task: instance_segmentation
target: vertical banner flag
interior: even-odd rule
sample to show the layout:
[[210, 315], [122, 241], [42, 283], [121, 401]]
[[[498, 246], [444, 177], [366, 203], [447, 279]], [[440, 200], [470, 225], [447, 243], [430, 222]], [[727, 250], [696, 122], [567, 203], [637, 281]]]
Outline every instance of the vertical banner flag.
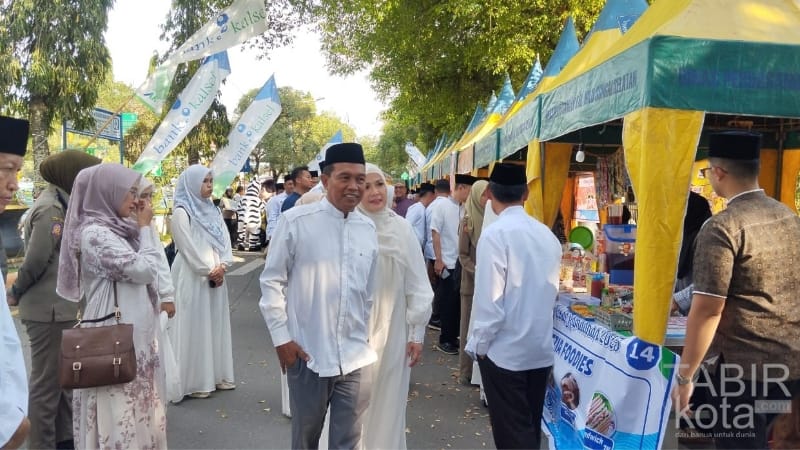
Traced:
[[169, 56], [167, 60], [152, 73], [141, 87], [136, 90], [137, 98], [156, 113], [160, 115], [178, 64], [184, 62], [195, 60], [221, 52], [254, 36], [263, 34], [268, 28], [266, 20], [267, 16], [264, 0], [237, 0], [230, 6], [222, 11], [190, 37], [176, 50]]
[[216, 18], [207, 23], [195, 33], [180, 47], [172, 53], [165, 64], [176, 64], [202, 58], [220, 52], [245, 41], [253, 36], [263, 34], [267, 30], [265, 2], [261, 0], [237, 0], [230, 6], [219, 13]]
[[416, 168], [418, 170], [425, 164], [426, 160], [425, 156], [421, 152], [414, 144], [409, 141], [405, 146], [405, 151], [411, 160], [413, 164]]
[[281, 103], [273, 74], [263, 86], [231, 131], [228, 137], [228, 145], [219, 151], [210, 166], [214, 177], [214, 195], [219, 197], [233, 180], [242, 167], [249, 159], [249, 155], [265, 134], [275, 122], [281, 111]]
[[136, 90], [136, 97], [152, 111], [156, 114], [160, 116], [171, 86], [175, 73], [177, 69], [177, 65], [162, 65], [155, 69], [141, 87]]
[[342, 131], [338, 130], [329, 141], [325, 144], [314, 158], [308, 163], [309, 171], [320, 171], [319, 163], [325, 159], [325, 153], [327, 149], [331, 146], [335, 144], [342, 143], [343, 141]]
[[231, 72], [226, 51], [222, 52], [206, 58], [189, 83], [176, 100], [132, 169], [146, 175], [157, 166], [186, 136], [199, 122], [208, 109], [218, 93], [221, 82]]

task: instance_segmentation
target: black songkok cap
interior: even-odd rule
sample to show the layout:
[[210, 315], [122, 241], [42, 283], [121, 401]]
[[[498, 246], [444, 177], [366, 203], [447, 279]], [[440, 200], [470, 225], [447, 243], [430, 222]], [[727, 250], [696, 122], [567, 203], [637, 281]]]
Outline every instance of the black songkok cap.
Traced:
[[455, 177], [455, 183], [457, 184], [470, 185], [470, 186], [474, 184], [477, 180], [477, 178], [467, 174], [456, 174]]
[[309, 172], [312, 178], [313, 177], [317, 177], [319, 176], [319, 172], [316, 170], [310, 170]]
[[326, 150], [324, 165], [320, 164], [321, 168], [327, 165], [335, 163], [348, 163], [365, 164], [365, 160], [362, 146], [357, 143], [341, 143], [339, 144], [334, 144]]
[[4, 116], [0, 116], [0, 153], [4, 153], [25, 156], [29, 134], [29, 122], [26, 120], [13, 118]]
[[490, 177], [490, 182], [491, 182], [501, 185], [508, 186], [527, 185], [527, 180], [524, 166], [507, 163], [500, 163], [495, 165]]
[[435, 192], [435, 186], [429, 183], [421, 183], [417, 191], [420, 195], [425, 193], [428, 192]]
[[726, 131], [717, 133], [710, 134], [708, 157], [722, 158], [736, 160], [759, 160], [761, 145], [761, 134], [744, 131]]

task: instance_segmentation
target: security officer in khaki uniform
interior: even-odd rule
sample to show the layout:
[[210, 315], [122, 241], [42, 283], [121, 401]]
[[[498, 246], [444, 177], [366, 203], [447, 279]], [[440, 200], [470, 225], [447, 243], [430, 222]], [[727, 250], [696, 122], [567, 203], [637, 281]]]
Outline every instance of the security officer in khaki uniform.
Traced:
[[19, 304], [19, 316], [25, 326], [30, 340], [31, 354], [31, 372], [29, 386], [29, 417], [31, 426], [28, 447], [37, 449], [72, 448], [72, 425], [71, 392], [61, 389], [58, 376], [59, 356], [62, 330], [73, 327], [80, 304], [67, 301], [56, 294], [56, 285], [61, 238], [68, 201], [74, 180], [80, 170], [101, 163], [100, 159], [78, 150], [67, 150], [50, 156], [41, 162], [40, 169], [42, 176], [49, 184], [35, 202], [23, 226], [25, 241], [25, 256], [16, 280], [7, 293], [9, 304]]

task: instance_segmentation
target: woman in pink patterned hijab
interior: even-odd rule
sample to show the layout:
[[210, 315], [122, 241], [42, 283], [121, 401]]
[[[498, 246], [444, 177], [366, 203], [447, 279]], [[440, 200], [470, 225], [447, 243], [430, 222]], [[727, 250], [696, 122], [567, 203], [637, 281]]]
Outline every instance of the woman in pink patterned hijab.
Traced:
[[120, 217], [118, 209], [128, 192], [138, 187], [141, 175], [117, 163], [107, 163], [84, 169], [76, 177], [66, 214], [60, 255], [57, 291], [65, 299], [77, 302], [81, 297], [78, 259], [83, 229], [90, 225], [96, 224], [105, 226], [130, 243], [134, 250], [138, 249], [139, 228], [135, 222], [126, 217]]

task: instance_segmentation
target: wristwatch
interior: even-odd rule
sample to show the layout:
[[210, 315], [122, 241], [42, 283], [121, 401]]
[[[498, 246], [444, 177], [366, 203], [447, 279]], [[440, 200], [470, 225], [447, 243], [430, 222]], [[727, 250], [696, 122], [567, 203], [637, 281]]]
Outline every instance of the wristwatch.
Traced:
[[679, 385], [686, 385], [692, 382], [693, 382], [693, 377], [689, 378], [680, 375], [680, 373], [676, 373], [676, 378], [678, 386]]

